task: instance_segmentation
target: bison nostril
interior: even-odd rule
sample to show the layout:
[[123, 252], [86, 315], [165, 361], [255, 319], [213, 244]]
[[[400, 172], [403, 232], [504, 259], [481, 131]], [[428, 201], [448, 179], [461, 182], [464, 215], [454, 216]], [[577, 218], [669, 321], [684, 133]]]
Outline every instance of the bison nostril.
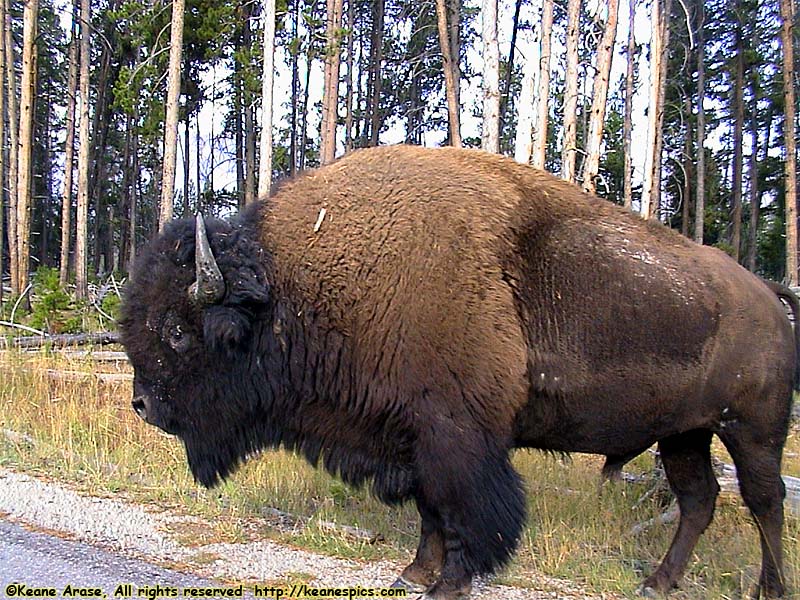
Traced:
[[132, 402], [132, 406], [137, 415], [143, 419], [146, 419], [146, 415], [147, 411], [146, 409], [146, 405], [144, 401], [141, 397], [136, 397]]

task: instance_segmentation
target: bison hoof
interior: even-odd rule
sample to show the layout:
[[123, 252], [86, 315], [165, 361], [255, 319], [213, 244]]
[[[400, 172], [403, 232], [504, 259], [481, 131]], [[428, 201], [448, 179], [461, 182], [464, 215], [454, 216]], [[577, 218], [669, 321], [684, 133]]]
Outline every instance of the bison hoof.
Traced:
[[407, 594], [423, 594], [427, 591], [428, 587], [422, 584], [411, 582], [407, 580], [400, 576], [395, 581], [389, 588], [398, 588], [406, 590]]
[[636, 591], [636, 595], [640, 597], [647, 598], [657, 598], [662, 597], [654, 588], [648, 585], [643, 584], [638, 587]]

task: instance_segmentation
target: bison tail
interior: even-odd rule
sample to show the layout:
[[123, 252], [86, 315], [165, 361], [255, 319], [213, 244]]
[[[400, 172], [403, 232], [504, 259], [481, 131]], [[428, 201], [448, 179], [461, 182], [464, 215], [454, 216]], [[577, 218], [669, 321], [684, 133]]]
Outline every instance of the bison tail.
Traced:
[[793, 385], [796, 391], [800, 391], [800, 302], [794, 292], [788, 287], [779, 283], [765, 280], [766, 284], [778, 297], [781, 301], [789, 306], [793, 314], [794, 320], [795, 354], [795, 365]]

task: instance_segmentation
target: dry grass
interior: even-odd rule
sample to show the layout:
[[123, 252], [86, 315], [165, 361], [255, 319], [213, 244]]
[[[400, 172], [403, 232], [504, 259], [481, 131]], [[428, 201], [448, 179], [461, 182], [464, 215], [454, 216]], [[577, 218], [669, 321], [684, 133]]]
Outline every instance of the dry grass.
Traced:
[[[191, 479], [180, 442], [142, 423], [129, 408], [130, 383], [101, 383], [91, 376], [79, 382], [52, 378], [47, 369], [92, 372], [98, 364], [54, 355], [0, 352], [0, 427], [25, 436], [0, 436], [0, 464], [66, 481], [94, 494], [114, 495], [177, 508], [215, 521], [214, 539], [228, 541], [272, 537], [306, 548], [346, 557], [409, 559], [416, 544], [417, 517], [413, 508], [388, 509], [362, 491], [353, 490], [285, 452], [271, 452], [249, 463], [231, 480], [213, 491], [203, 491]], [[663, 513], [668, 498], [651, 498], [639, 504], [645, 486], [626, 484], [599, 485], [600, 458], [576, 455], [570, 461], [536, 452], [518, 452], [514, 461], [529, 487], [529, 521], [516, 559], [500, 579], [524, 587], [531, 572], [572, 579], [595, 591], [632, 593], [642, 576], [650, 572], [668, 546], [675, 525], [656, 525], [637, 537], [630, 534], [632, 526]], [[714, 522], [696, 549], [683, 589], [675, 598], [738, 598], [747, 594], [757, 579], [760, 554], [756, 532], [738, 497], [721, 497]], [[785, 540], [788, 586], [800, 593], [800, 521], [787, 517]], [[385, 543], [369, 544], [315, 525], [324, 520], [383, 534]], [[307, 527], [269, 527], [263, 508], [272, 507], [309, 520]], [[800, 436], [795, 429], [787, 447], [785, 473], [800, 476]], [[207, 530], [197, 533], [188, 528], [175, 533], [182, 543], [195, 546], [209, 542]], [[653, 458], [645, 455], [633, 463], [629, 470], [648, 471]], [[104, 370], [123, 370], [128, 367], [111, 365]]]

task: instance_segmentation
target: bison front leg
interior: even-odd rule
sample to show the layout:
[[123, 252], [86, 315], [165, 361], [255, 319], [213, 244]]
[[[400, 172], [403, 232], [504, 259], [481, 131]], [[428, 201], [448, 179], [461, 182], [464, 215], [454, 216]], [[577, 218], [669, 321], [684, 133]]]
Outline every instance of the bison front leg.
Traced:
[[442, 568], [444, 560], [444, 541], [441, 526], [441, 520], [436, 511], [429, 508], [424, 501], [418, 498], [417, 506], [421, 519], [421, 531], [420, 540], [414, 561], [405, 568], [392, 587], [405, 589], [410, 593], [422, 593], [429, 589], [435, 582]]
[[469, 597], [473, 576], [493, 572], [509, 560], [517, 544], [525, 518], [525, 501], [521, 480], [510, 464], [507, 450], [500, 448], [488, 433], [480, 432], [468, 435], [461, 428], [456, 436], [438, 431], [429, 440], [418, 440], [418, 494], [424, 504], [435, 510], [440, 522], [444, 559], [439, 576], [423, 597], [427, 600], [455, 600]]

